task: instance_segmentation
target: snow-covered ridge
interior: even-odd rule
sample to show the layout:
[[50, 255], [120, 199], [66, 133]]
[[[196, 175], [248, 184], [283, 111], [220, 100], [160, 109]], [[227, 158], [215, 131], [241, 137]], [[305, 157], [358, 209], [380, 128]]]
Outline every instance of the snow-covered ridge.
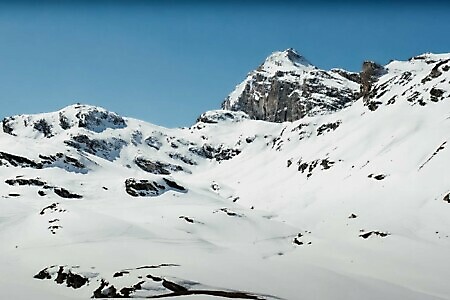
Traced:
[[213, 111], [208, 111], [200, 115], [200, 116], [197, 120], [197, 122], [208, 123], [217, 123], [225, 121], [238, 122], [249, 118], [247, 114], [243, 112], [238, 111], [236, 112], [232, 111], [220, 110], [215, 110]]
[[269, 57], [267, 57], [263, 64], [256, 70], [266, 72], [268, 76], [273, 76], [277, 72], [291, 72], [298, 73], [303, 70], [307, 70], [316, 69], [308, 60], [291, 48], [289, 49], [272, 53]]
[[88, 131], [97, 133], [102, 132], [107, 129], [117, 129], [126, 127], [126, 120], [114, 113], [106, 110], [100, 107], [78, 104], [74, 104], [56, 112], [31, 115], [22, 115], [5, 118], [2, 122], [3, 128], [3, 132], [13, 135], [27, 136], [33, 138], [41, 135], [50, 138], [55, 136], [72, 128], [82, 128]]
[[371, 110], [375, 110], [382, 105], [389, 105], [393, 104], [397, 101], [406, 101], [413, 105], [425, 106], [434, 102], [438, 102], [448, 98], [450, 94], [449, 83], [450, 85], [450, 54], [437, 54], [428, 53], [411, 58], [409, 61], [393, 61], [383, 67], [387, 71], [372, 84], [364, 100]]

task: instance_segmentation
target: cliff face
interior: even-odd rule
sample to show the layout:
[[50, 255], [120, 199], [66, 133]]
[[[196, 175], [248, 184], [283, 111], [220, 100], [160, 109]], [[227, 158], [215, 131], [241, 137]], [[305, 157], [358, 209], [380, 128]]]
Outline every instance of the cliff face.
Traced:
[[377, 107], [377, 103], [369, 100], [374, 97], [374, 92], [372, 88], [375, 82], [377, 82], [379, 77], [380, 77], [386, 73], [386, 69], [382, 66], [372, 61], [365, 61], [362, 66], [362, 69], [360, 77], [361, 79], [360, 91], [360, 95], [363, 99], [365, 105], [367, 105], [370, 110], [374, 111]]
[[329, 113], [339, 110], [357, 99], [359, 92], [359, 74], [335, 69], [329, 71], [321, 70], [311, 64], [307, 60], [292, 49], [288, 49], [282, 52], [276, 52], [269, 56], [262, 65], [248, 75], [246, 79], [226, 98], [222, 105], [222, 109], [246, 112], [252, 118], [274, 122], [295, 121], [307, 115], [310, 116]]

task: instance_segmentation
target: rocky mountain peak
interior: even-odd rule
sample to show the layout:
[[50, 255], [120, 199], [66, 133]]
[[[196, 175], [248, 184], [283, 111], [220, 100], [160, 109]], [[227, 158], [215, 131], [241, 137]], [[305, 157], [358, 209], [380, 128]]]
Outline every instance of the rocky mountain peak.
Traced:
[[[386, 69], [384, 67], [373, 61], [364, 61], [362, 65], [362, 70], [360, 74], [361, 82], [360, 90], [360, 94], [366, 104], [369, 99], [370, 97], [370, 92], [373, 84], [378, 80], [378, 78], [386, 73]], [[369, 107], [372, 111], [373, 108], [370, 105]]]
[[259, 66], [257, 70], [269, 73], [274, 74], [279, 71], [289, 72], [297, 72], [305, 68], [315, 68], [306, 58], [301, 55], [295, 50], [292, 47], [283, 51], [278, 51], [273, 53], [265, 59], [264, 63]]
[[340, 109], [356, 99], [359, 93], [358, 75], [347, 72], [340, 72], [320, 70], [293, 49], [272, 53], [256, 70], [251, 72], [248, 76], [225, 100], [222, 105], [222, 109], [237, 111], [242, 111], [248, 114], [250, 118], [275, 122], [294, 121], [309, 115], [314, 115], [332, 112]]

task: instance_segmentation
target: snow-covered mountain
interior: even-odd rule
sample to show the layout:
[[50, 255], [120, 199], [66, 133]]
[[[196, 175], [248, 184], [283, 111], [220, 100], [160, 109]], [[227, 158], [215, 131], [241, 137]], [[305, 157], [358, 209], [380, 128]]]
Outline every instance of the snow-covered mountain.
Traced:
[[[251, 299], [450, 299], [450, 287], [447, 282], [450, 272], [450, 182], [448, 177], [450, 126], [450, 54], [425, 54], [404, 62], [394, 61], [383, 67], [368, 62], [360, 75], [340, 70], [321, 72], [292, 50], [271, 55], [258, 70], [250, 74], [241, 90], [229, 96], [226, 108], [243, 109], [248, 113], [224, 110], [206, 112], [189, 128], [168, 129], [130, 118], [123, 117], [102, 108], [76, 104], [56, 112], [5, 118], [0, 136], [0, 264], [3, 275], [0, 279], [1, 294], [4, 299], [62, 299], [116, 297], [202, 299], [230, 298]], [[257, 102], [254, 97], [265, 85], [276, 84], [282, 76], [295, 78], [289, 83], [281, 83], [284, 87], [299, 85], [294, 89], [325, 85], [309, 95], [299, 94], [299, 102], [310, 101], [311, 109], [302, 113], [291, 111], [294, 106], [288, 106], [286, 120], [302, 117], [298, 121], [273, 123], [254, 119], [263, 118], [280, 121], [276, 116], [280, 106], [261, 117], [239, 105]], [[277, 97], [261, 95], [264, 103]]]
[[339, 69], [333, 69], [329, 71], [318, 69], [292, 48], [281, 52], [276, 52], [271, 55], [255, 70], [249, 73], [246, 79], [236, 87], [225, 100], [222, 105], [223, 109], [246, 112], [253, 119], [263, 120], [276, 122], [293, 121], [300, 119], [306, 116], [313, 116], [319, 114], [334, 112], [343, 108], [355, 101], [359, 97], [360, 81], [360, 75]]

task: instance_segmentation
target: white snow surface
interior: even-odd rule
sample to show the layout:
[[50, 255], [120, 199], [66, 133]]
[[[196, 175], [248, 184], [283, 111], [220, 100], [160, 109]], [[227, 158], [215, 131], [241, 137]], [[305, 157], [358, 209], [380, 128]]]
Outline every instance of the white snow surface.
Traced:
[[[122, 118], [101, 108], [76, 104], [58, 112], [16, 117], [10, 124], [11, 133], [0, 132], [0, 288], [3, 299], [88, 299], [104, 280], [118, 290], [141, 283], [141, 287], [130, 294], [135, 298], [170, 294], [171, 290], [149, 276], [180, 285], [188, 289], [247, 292], [258, 299], [359, 299], [450, 299], [450, 205], [447, 201], [450, 190], [448, 171], [450, 164], [450, 129], [449, 72], [421, 83], [437, 63], [448, 60], [449, 55], [426, 54], [426, 59], [413, 59], [408, 62], [392, 62], [377, 85], [390, 81], [389, 90], [379, 97], [380, 108], [370, 112], [361, 100], [336, 113], [305, 118], [291, 123], [273, 123], [251, 120], [242, 113], [219, 111], [204, 113], [204, 118], [190, 128], [168, 129], [130, 118]], [[125, 180], [130, 178], [166, 185], [158, 194], [135, 197], [126, 192]], [[88, 283], [76, 289], [55, 282], [59, 267], [88, 279]], [[171, 174], [153, 174], [137, 166], [136, 157], [159, 163]], [[78, 127], [78, 112], [96, 115], [100, 110], [104, 118], [87, 127]], [[45, 182], [48, 187], [6, 183], [10, 179], [35, 179]], [[51, 129], [47, 137], [32, 125], [44, 119]], [[433, 87], [444, 90], [443, 99], [433, 102], [428, 93]], [[81, 134], [94, 141], [79, 147], [69, 142]], [[59, 186], [83, 198], [62, 198], [55, 192]], [[3, 153], [24, 157], [38, 164], [17, 163]], [[217, 299], [210, 295], [180, 295], [178, 299]], [[406, 100], [417, 90], [425, 105]], [[66, 115], [71, 127], [63, 130], [59, 122], [61, 114]], [[45, 157], [63, 153], [53, 164], [45, 164]], [[46, 268], [51, 279], [32, 278]], [[399, 79], [407, 71], [413, 74], [406, 85]], [[166, 188], [168, 179], [186, 189]], [[394, 95], [397, 100], [387, 104]], [[115, 277], [117, 272], [129, 272]]]
[[290, 72], [298, 72], [301, 70], [306, 70], [317, 69], [308, 60], [291, 48], [283, 51], [277, 51], [271, 54], [264, 62], [259, 68], [259, 70], [264, 71], [273, 76], [277, 71]]

